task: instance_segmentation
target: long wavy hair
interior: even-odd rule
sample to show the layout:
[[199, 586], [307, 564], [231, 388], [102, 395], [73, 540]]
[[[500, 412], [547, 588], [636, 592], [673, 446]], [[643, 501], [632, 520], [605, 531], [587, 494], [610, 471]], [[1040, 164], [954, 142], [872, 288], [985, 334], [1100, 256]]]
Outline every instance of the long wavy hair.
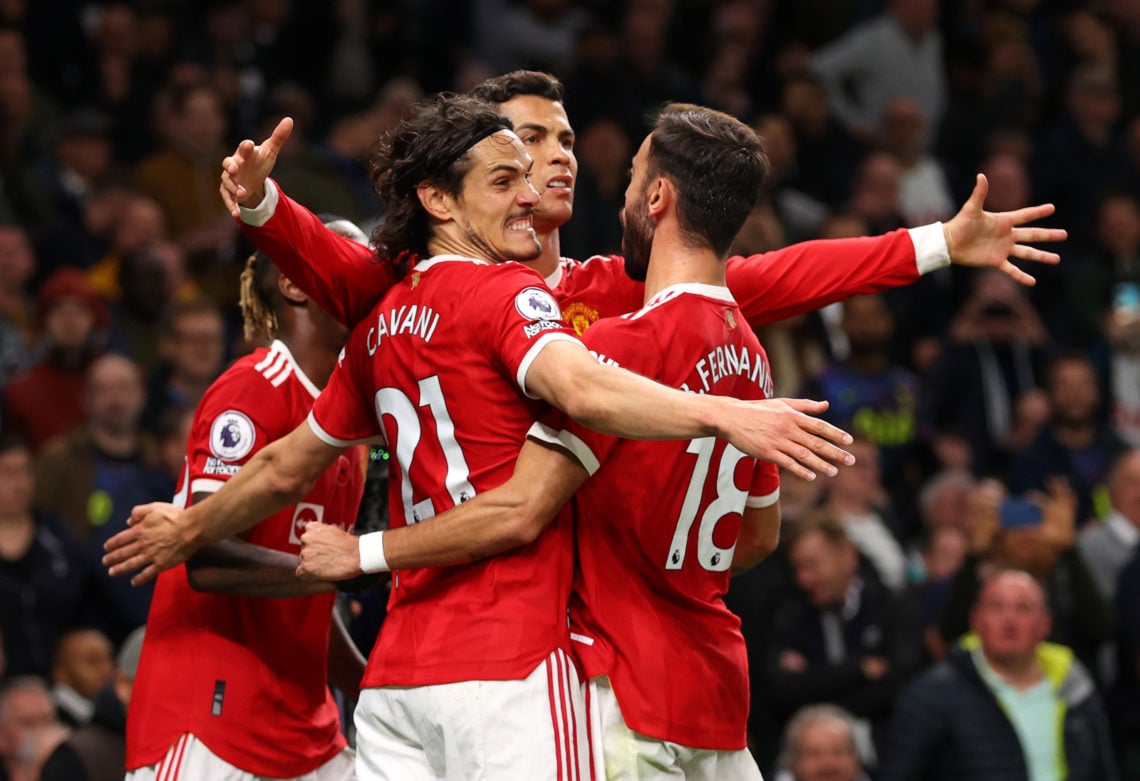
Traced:
[[418, 199], [417, 190], [421, 184], [429, 183], [451, 195], [459, 195], [471, 164], [467, 153], [476, 143], [497, 130], [514, 128], [511, 121], [490, 104], [471, 96], [442, 93], [417, 104], [403, 121], [380, 139], [370, 152], [367, 162], [371, 182], [386, 209], [384, 222], [374, 231], [372, 239], [380, 260], [391, 265], [397, 278], [402, 278], [413, 258], [429, 256], [428, 241], [431, 235], [431, 220]]

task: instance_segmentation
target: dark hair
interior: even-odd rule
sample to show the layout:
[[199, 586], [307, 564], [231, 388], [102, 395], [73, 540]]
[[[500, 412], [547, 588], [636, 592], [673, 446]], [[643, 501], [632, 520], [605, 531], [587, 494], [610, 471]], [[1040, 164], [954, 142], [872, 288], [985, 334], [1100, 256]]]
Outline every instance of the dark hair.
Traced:
[[458, 195], [470, 166], [467, 152], [482, 139], [499, 130], [513, 128], [511, 121], [490, 104], [469, 96], [442, 93], [417, 104], [393, 130], [383, 136], [373, 148], [367, 161], [370, 179], [376, 192], [386, 207], [385, 220], [373, 233], [372, 241], [381, 260], [391, 264], [398, 279], [406, 272], [409, 255], [426, 257], [429, 253], [427, 244], [431, 234], [431, 223], [417, 196], [417, 188], [427, 181], [450, 195]]
[[501, 104], [520, 96], [535, 96], [558, 102], [563, 101], [564, 88], [559, 79], [552, 75], [541, 71], [517, 70], [503, 75], [488, 79], [469, 90], [468, 95], [492, 104]]
[[4, 430], [0, 432], [0, 455], [19, 450], [25, 451], [30, 455], [32, 450], [28, 441], [21, 435], [13, 431]]
[[665, 106], [657, 117], [652, 131], [648, 159], [648, 179], [663, 175], [673, 180], [678, 188], [677, 217], [687, 240], [697, 247], [711, 247], [719, 257], [726, 257], [737, 234], [756, 205], [769, 171], [769, 163], [760, 139], [751, 128], [728, 114], [695, 105], [675, 103]]

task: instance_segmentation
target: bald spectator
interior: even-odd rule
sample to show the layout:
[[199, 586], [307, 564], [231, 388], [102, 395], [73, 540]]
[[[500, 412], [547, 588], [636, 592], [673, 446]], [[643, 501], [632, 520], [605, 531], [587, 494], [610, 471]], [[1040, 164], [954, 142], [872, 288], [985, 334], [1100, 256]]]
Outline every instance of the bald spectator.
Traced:
[[780, 760], [782, 769], [775, 781], [866, 781], [857, 743], [857, 723], [852, 715], [838, 706], [823, 704], [804, 707], [791, 718], [785, 731]]
[[[60, 515], [84, 544], [88, 557], [97, 564], [101, 561], [103, 542], [124, 527], [130, 508], [136, 504], [168, 499], [169, 481], [162, 469], [161, 453], [154, 439], [139, 426], [146, 395], [141, 370], [132, 360], [116, 354], [108, 354], [94, 361], [87, 376], [85, 399], [88, 422], [49, 442], [37, 458], [37, 493], [39, 505]], [[151, 589], [136, 589], [120, 579], [111, 579], [100, 565], [99, 595], [105, 602], [101, 627], [115, 643], [121, 642], [128, 632], [146, 621]]]
[[47, 757], [66, 737], [66, 728], [56, 720], [54, 708], [48, 689], [40, 678], [28, 676], [19, 676], [8, 681], [0, 690], [0, 778], [4, 781], [40, 781], [40, 771]]
[[36, 450], [49, 439], [64, 432], [84, 421], [83, 391], [84, 375], [92, 360], [102, 352], [109, 320], [108, 308], [95, 293], [82, 273], [73, 268], [62, 268], [47, 280], [37, 296], [37, 325], [41, 335], [42, 358], [34, 367], [11, 382], [4, 394], [4, 425], [21, 436]]
[[1103, 706], [1091, 677], [1069, 648], [1044, 642], [1050, 631], [1051, 615], [1041, 585], [1025, 571], [1007, 570], [994, 575], [984, 586], [970, 615], [971, 632], [943, 661], [908, 685], [899, 697], [883, 749], [878, 781], [1023, 781], [1066, 778], [1070, 781], [1112, 781], [1118, 777]]
[[[900, 186], [899, 210], [906, 225], [911, 226], [950, 219], [956, 211], [955, 201], [942, 163], [926, 151], [928, 130], [918, 102], [910, 96], [898, 96], [890, 101], [883, 116], [880, 137], [883, 148], [895, 157], [902, 167]], [[1014, 208], [1025, 206], [1025, 201]]]
[[56, 645], [55, 659], [51, 670], [52, 694], [60, 721], [70, 727], [78, 727], [90, 721], [94, 711], [93, 699], [98, 691], [110, 681], [113, 671], [113, 650], [110, 640], [100, 631], [90, 628], [78, 628], [65, 633]]

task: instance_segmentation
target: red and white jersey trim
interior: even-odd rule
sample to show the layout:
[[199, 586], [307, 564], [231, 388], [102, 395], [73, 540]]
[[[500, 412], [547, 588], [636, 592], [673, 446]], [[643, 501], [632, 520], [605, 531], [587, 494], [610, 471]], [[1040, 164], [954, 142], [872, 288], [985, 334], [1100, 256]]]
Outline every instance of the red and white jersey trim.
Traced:
[[291, 374], [295, 374], [297, 378], [305, 389], [315, 398], [320, 394], [320, 390], [304, 373], [296, 362], [287, 346], [279, 340], [274, 340], [264, 358], [253, 367], [255, 371], [259, 372], [275, 387], [280, 387], [288, 378]]

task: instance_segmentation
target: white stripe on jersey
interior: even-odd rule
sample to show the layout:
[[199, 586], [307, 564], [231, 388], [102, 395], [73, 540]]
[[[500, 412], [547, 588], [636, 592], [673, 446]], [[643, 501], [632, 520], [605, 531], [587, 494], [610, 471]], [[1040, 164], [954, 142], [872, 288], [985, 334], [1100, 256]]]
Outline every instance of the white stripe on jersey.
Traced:
[[289, 368], [289, 360], [288, 356], [282, 353], [274, 351], [276, 357], [273, 363], [268, 367], [261, 371], [261, 374], [268, 380], [272, 381], [278, 373]]
[[768, 507], [777, 503], [780, 495], [780, 491], [778, 487], [772, 492], [763, 496], [749, 496], [746, 502], [746, 507], [757, 509]]
[[659, 292], [645, 304], [643, 308], [633, 313], [622, 316], [631, 320], [635, 320], [657, 307], [684, 294], [694, 294], [721, 301], [727, 304], [736, 304], [735, 300], [727, 287], [722, 286], [697, 283], [684, 283], [670, 286]]

